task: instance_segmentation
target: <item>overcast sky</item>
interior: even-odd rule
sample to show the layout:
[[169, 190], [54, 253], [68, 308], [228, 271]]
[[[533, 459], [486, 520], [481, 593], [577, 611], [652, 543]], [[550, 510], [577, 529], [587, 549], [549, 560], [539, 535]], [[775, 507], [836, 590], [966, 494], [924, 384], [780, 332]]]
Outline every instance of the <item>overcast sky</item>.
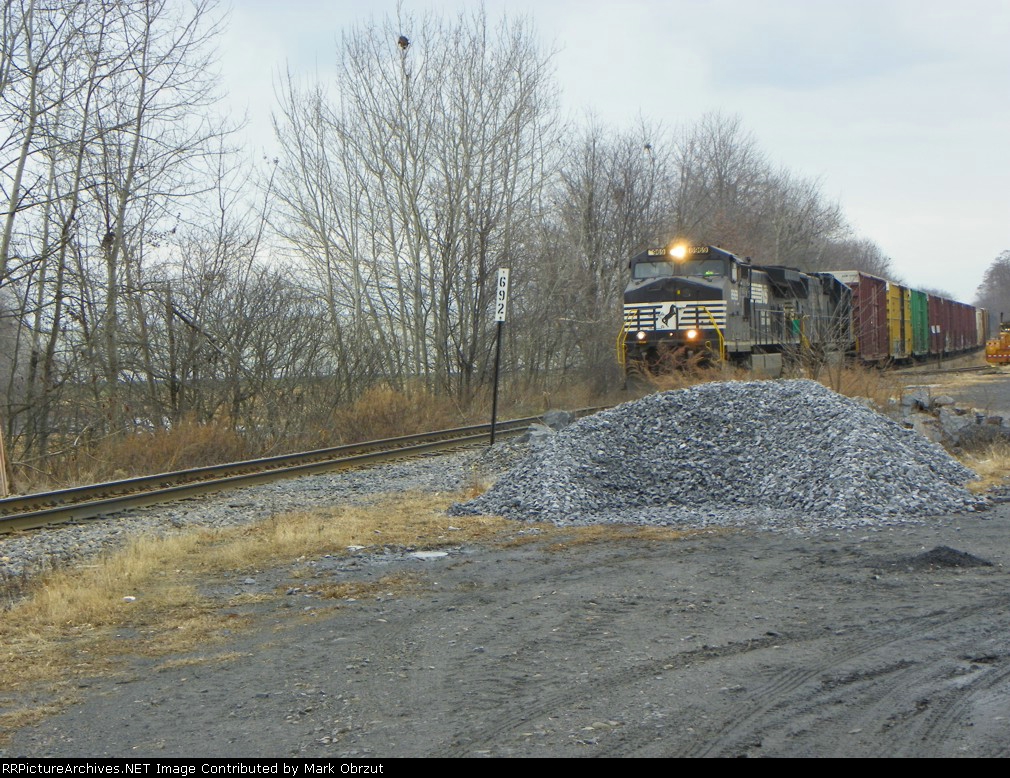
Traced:
[[[825, 195], [838, 201], [860, 235], [875, 240], [891, 258], [900, 277], [912, 286], [944, 289], [970, 302], [986, 268], [1001, 251], [1010, 249], [1010, 0], [537, 0], [488, 0], [485, 4], [490, 22], [504, 14], [529, 16], [545, 45], [558, 50], [555, 61], [565, 114], [577, 119], [590, 112], [613, 127], [629, 128], [639, 116], [672, 128], [689, 125], [711, 110], [737, 115], [772, 162], [800, 175], [820, 178]], [[368, 19], [395, 13], [396, 0], [233, 0], [226, 38], [222, 41], [221, 64], [230, 102], [250, 117], [249, 144], [270, 153], [269, 116], [277, 73], [284, 69], [332, 78], [340, 34]], [[417, 16], [431, 9], [450, 15], [471, 4], [463, 0], [405, 2], [403, 8]]]

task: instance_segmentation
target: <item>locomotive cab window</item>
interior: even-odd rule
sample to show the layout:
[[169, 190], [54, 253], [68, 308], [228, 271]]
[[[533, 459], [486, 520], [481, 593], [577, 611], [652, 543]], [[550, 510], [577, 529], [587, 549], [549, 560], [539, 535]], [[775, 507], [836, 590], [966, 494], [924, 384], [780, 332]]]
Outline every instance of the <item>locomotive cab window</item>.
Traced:
[[633, 270], [633, 279], [640, 280], [667, 277], [700, 277], [705, 278], [720, 277], [725, 275], [725, 260], [718, 258], [690, 260], [682, 262], [661, 261], [651, 262], [640, 262], [635, 264]]

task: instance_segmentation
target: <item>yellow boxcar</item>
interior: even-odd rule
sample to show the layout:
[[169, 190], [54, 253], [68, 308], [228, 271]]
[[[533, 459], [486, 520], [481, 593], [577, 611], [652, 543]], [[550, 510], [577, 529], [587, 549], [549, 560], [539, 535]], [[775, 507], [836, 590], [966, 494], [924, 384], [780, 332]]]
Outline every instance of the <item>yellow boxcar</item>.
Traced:
[[888, 282], [887, 295], [888, 333], [889, 337], [890, 357], [894, 359], [908, 359], [911, 353], [912, 329], [911, 294], [908, 288], [892, 282]]

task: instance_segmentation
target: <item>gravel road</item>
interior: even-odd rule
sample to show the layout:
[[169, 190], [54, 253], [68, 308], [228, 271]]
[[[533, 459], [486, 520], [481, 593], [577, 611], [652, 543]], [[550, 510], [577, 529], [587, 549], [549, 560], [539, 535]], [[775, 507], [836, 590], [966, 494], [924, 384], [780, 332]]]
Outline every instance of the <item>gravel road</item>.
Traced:
[[[321, 581], [374, 580], [393, 573], [410, 573], [410, 589], [326, 607], [294, 596], [247, 607], [258, 628], [173, 663], [131, 659], [118, 677], [96, 679], [80, 690], [83, 701], [66, 712], [13, 733], [0, 757], [89, 757], [718, 756], [1000, 756], [1010, 754], [1010, 504], [996, 501], [988, 511], [854, 527], [778, 531], [728, 526], [670, 541], [613, 540], [577, 545], [544, 540], [507, 548], [460, 547], [441, 558], [419, 559], [404, 555], [317, 560]], [[419, 485], [402, 469], [376, 473], [370, 486], [355, 474], [354, 493]], [[289, 580], [289, 567], [259, 571], [254, 585], [269, 591]], [[431, 471], [430, 488], [445, 488], [449, 468], [426, 465]], [[315, 481], [313, 490], [341, 498], [340, 481]], [[255, 495], [229, 502], [230, 506], [258, 503]]]

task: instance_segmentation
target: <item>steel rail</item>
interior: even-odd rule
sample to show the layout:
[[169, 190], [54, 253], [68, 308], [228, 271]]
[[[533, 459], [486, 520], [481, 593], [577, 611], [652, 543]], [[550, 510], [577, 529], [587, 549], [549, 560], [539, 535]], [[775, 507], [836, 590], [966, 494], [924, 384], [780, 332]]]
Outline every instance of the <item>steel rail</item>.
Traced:
[[[490, 424], [481, 424], [332, 447], [310, 451], [139, 477], [0, 500], [0, 534], [21, 530], [37, 529], [54, 524], [105, 517], [130, 509], [185, 499], [204, 494], [318, 473], [379, 464], [391, 460], [485, 442], [490, 438]], [[524, 432], [530, 424], [541, 421], [542, 416], [500, 421], [496, 426], [496, 435], [508, 437]], [[578, 416], [590, 415], [602, 408], [582, 408], [574, 412]]]
[[978, 372], [988, 371], [998, 375], [999, 369], [993, 365], [985, 364], [987, 365], [978, 365], [958, 367], [943, 368], [924, 366], [915, 366], [897, 371], [899, 374], [910, 375], [920, 374], [925, 375], [952, 374]]

